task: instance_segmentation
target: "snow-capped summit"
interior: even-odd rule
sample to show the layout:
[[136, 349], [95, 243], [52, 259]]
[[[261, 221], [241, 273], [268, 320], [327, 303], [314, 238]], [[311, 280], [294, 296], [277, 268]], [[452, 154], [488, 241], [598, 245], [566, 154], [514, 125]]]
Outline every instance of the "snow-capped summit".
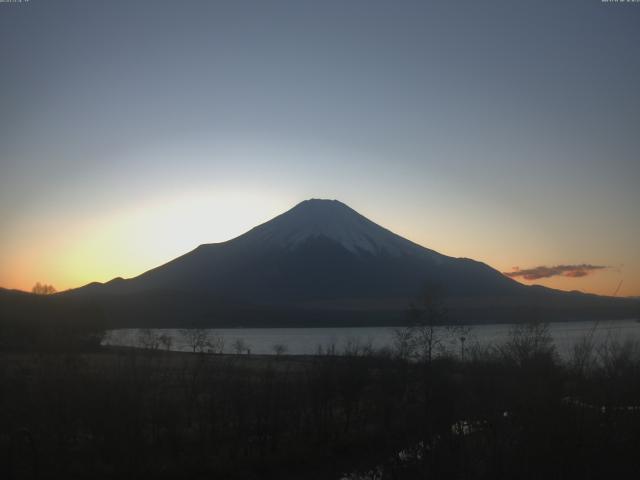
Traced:
[[[399, 321], [405, 315], [408, 301], [433, 286], [443, 292], [451, 302], [457, 302], [457, 316], [468, 321], [522, 319], [523, 312], [535, 309], [545, 297], [558, 306], [557, 314], [567, 317], [573, 308], [584, 308], [591, 299], [586, 296], [521, 285], [485, 264], [470, 259], [448, 257], [409, 241], [374, 223], [339, 201], [313, 199], [302, 202], [286, 212], [238, 237], [225, 242], [199, 245], [196, 249], [131, 279], [118, 279], [104, 284], [94, 283], [63, 294], [87, 298], [101, 306], [117, 325], [139, 326], [146, 321], [147, 325], [175, 327], [191, 323], [224, 326], [368, 325]], [[619, 301], [615, 306], [604, 299], [602, 314], [615, 315], [613, 308], [628, 308]]]
[[[336, 242], [352, 253], [386, 254], [393, 256], [404, 256], [424, 252], [425, 248], [399, 236], [369, 220], [338, 200], [310, 199], [300, 203], [293, 208], [268, 222], [256, 227], [245, 234], [248, 240], [291, 249], [301, 245], [310, 240], [322, 238]], [[435, 256], [441, 257], [435, 252], [430, 252]]]
[[204, 291], [235, 301], [267, 302], [272, 304], [321, 299], [352, 298], [405, 298], [414, 294], [426, 283], [441, 284], [453, 293], [469, 294], [510, 290], [518, 287], [517, 283], [483, 264], [466, 259], [455, 259], [418, 245], [376, 224], [337, 200], [312, 199], [301, 202], [291, 209], [235, 238], [222, 243], [204, 244], [184, 255], [131, 279], [104, 285], [109, 292], [128, 293], [148, 291]]

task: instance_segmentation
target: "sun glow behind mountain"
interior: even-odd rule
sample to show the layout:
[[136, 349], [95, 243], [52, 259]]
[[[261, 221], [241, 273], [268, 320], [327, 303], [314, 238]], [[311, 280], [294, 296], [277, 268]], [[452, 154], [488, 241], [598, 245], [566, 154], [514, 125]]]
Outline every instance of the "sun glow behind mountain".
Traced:
[[[204, 243], [214, 243], [229, 240], [278, 215], [295, 204], [287, 195], [274, 193], [267, 195], [252, 191], [220, 191], [214, 192], [198, 191], [169, 198], [150, 197], [143, 203], [126, 208], [117, 209], [87, 218], [66, 218], [64, 222], [41, 221], [36, 225], [25, 225], [24, 242], [16, 242], [13, 247], [19, 254], [4, 258], [0, 286], [29, 290], [37, 280], [52, 283], [59, 291], [97, 281], [104, 282], [116, 277], [130, 278], [166, 262]], [[540, 258], [540, 249], [534, 250], [532, 245], [507, 245], [498, 231], [484, 230], [472, 222], [463, 228], [445, 215], [439, 216], [430, 213], [428, 221], [423, 220], [410, 209], [395, 211], [379, 207], [379, 214], [358, 208], [375, 221], [419, 244], [447, 255], [474, 258], [485, 262], [501, 271], [508, 271], [515, 262], [525, 263], [529, 254], [533, 264]], [[522, 282], [535, 283], [566, 290], [576, 289], [609, 295], [613, 293], [621, 278], [620, 269], [613, 268], [584, 278], [555, 277]], [[633, 293], [634, 284], [628, 284], [625, 291]], [[470, 239], [469, 230], [476, 230], [476, 236]], [[46, 237], [44, 244], [39, 241]]]
[[268, 2], [76, 2], [65, 0], [50, 2], [4, 2], [0, 16], [3, 77], [0, 98], [0, 287], [29, 289], [38, 281], [55, 285], [60, 290], [91, 281], [138, 274], [201, 244], [229, 239], [311, 197], [336, 198], [399, 235], [444, 254], [478, 259], [503, 272], [585, 264], [608, 267], [581, 277], [555, 276], [534, 281], [550, 286], [611, 295], [623, 279], [619, 295], [640, 295], [640, 216], [638, 116], [640, 65], [634, 46], [640, 42], [640, 8], [609, 2], [501, 2], [286, 2], [275, 6]]
[[24, 225], [24, 239], [3, 252], [0, 286], [28, 290], [39, 280], [55, 285], [58, 290], [76, 287], [94, 281], [105, 281], [118, 276], [131, 277], [192, 249], [200, 243], [225, 241], [278, 214], [284, 209], [285, 202], [278, 201], [276, 197], [260, 197], [250, 192], [197, 193], [162, 200], [150, 199], [143, 204], [100, 214], [90, 218], [68, 218], [62, 223], [41, 221], [36, 225]]

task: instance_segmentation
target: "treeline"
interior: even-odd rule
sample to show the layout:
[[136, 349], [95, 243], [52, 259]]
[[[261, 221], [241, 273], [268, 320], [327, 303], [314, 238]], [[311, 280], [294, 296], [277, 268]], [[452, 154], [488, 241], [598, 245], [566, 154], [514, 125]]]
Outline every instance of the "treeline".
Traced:
[[559, 361], [545, 325], [532, 325], [515, 330], [507, 343], [489, 348], [467, 346], [465, 351], [454, 349], [447, 355], [430, 355], [439, 340], [423, 327], [399, 331], [395, 350], [382, 352], [351, 346], [346, 355], [327, 354], [310, 357], [170, 353], [160, 348], [62, 354], [3, 353], [0, 365], [0, 456], [7, 478], [225, 478], [233, 479], [334, 478], [411, 479], [415, 478], [500, 479], [634, 478], [640, 470], [640, 350], [636, 342], [595, 344], [587, 336], [568, 363]]

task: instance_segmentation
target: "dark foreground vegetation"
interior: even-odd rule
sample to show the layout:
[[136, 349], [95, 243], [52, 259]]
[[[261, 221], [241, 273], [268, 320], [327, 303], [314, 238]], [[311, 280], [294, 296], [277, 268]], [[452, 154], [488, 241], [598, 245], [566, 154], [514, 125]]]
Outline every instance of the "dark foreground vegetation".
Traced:
[[347, 355], [320, 355], [313, 357], [192, 354], [140, 349], [98, 350], [93, 352], [7, 351], [0, 354], [0, 469], [5, 479], [32, 478], [128, 478], [331, 479], [348, 478], [411, 479], [415, 478], [496, 479], [638, 478], [640, 471], [640, 354], [637, 344], [612, 342], [594, 347], [586, 337], [569, 362], [559, 362], [544, 326], [538, 325], [516, 331], [507, 344], [483, 350], [468, 348], [454, 355], [432, 356], [432, 348], [438, 343], [428, 329], [399, 332], [396, 351], [374, 352], [353, 345]]
[[43, 293], [34, 295], [23, 292], [0, 289], [0, 351], [27, 352], [73, 352], [95, 350], [99, 347], [104, 331], [108, 327], [102, 310], [91, 302], [75, 300], [47, 293], [54, 289], [49, 285], [34, 285], [34, 292], [41, 289]]

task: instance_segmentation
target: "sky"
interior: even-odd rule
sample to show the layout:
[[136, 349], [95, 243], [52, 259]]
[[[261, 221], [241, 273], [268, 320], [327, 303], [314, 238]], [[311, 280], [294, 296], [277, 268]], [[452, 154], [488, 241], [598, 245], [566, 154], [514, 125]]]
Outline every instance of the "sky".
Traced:
[[640, 296], [640, 3], [617, 3], [598, 0], [562, 1], [369, 1], [31, 0], [0, 5], [0, 287], [29, 290], [37, 281], [54, 285], [58, 291], [116, 277], [132, 277], [203, 244], [228, 240], [309, 198], [336, 198], [396, 233], [443, 254], [480, 260], [524, 283], [610, 295]]

